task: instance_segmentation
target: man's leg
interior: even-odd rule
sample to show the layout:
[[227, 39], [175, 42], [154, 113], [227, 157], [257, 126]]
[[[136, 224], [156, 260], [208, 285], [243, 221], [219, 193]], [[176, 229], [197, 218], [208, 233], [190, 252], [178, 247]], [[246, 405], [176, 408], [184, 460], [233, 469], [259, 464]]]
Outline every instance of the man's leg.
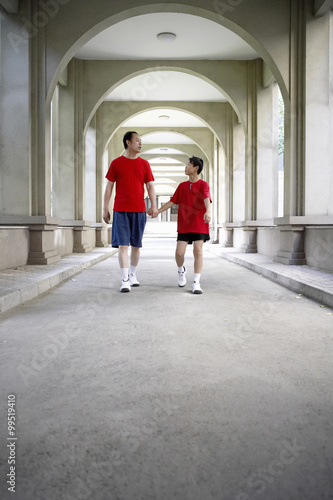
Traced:
[[128, 250], [128, 246], [123, 245], [119, 245], [118, 260], [120, 268], [121, 269], [126, 269], [128, 270], [129, 265]]
[[186, 269], [184, 265], [184, 261], [186, 249], [188, 244], [188, 242], [184, 241], [177, 241], [176, 251], [175, 254], [175, 258], [178, 268], [178, 281], [177, 279], [178, 286], [182, 287], [186, 285]]
[[129, 274], [128, 265], [129, 260], [128, 257], [128, 246], [124, 245], [119, 245], [118, 260], [120, 268], [122, 279], [122, 283], [120, 291], [123, 292], [129, 292], [130, 290]]
[[136, 269], [138, 265], [140, 257], [140, 247], [131, 246], [131, 259], [129, 273], [129, 277], [131, 285], [131, 286], [138, 287], [140, 284], [136, 276]]
[[201, 294], [202, 290], [200, 286], [200, 279], [203, 266], [203, 245], [204, 241], [202, 240], [193, 241], [194, 268], [194, 279], [192, 287], [192, 292], [196, 294]]
[[139, 262], [140, 256], [140, 247], [133, 247], [132, 245], [131, 250], [131, 266], [136, 267], [137, 267]]

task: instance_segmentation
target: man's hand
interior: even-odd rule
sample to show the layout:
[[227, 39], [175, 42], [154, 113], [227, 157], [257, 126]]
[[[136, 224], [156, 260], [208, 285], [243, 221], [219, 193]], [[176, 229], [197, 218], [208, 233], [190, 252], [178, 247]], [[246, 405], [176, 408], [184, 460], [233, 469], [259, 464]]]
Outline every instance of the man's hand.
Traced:
[[109, 224], [110, 220], [111, 216], [110, 218], [110, 213], [108, 209], [103, 209], [103, 219], [105, 223]]
[[204, 215], [204, 221], [205, 223], [209, 223], [211, 220], [211, 215], [209, 211], [206, 211]]

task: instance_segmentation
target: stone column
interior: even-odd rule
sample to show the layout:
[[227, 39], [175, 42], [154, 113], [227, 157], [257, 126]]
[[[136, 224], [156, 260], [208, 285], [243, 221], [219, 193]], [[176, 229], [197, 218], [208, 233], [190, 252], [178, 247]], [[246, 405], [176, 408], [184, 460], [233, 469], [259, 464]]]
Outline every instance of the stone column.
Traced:
[[104, 179], [106, 172], [104, 172], [103, 155], [104, 134], [103, 127], [103, 108], [97, 111], [96, 116], [96, 222], [102, 222], [103, 203], [104, 187]]
[[284, 96], [285, 102], [285, 141], [284, 164], [285, 169], [284, 182], [284, 216], [300, 216], [304, 214], [304, 165], [305, 149], [304, 151], [305, 137], [304, 133], [305, 127], [305, 60], [306, 52], [304, 2], [303, 0], [294, 0], [291, 4], [290, 47], [289, 59], [290, 61], [290, 77], [289, 96]]
[[233, 134], [234, 124], [234, 118], [235, 114], [231, 105], [226, 106], [225, 120], [226, 122], [225, 127], [225, 131], [226, 136], [225, 141], [225, 202], [225, 220], [230, 223], [233, 222], [233, 186], [234, 152], [234, 138]]
[[74, 211], [74, 160], [75, 158], [74, 149], [74, 72], [73, 63], [71, 63], [66, 71], [63, 75], [58, 86], [58, 91], [59, 95], [58, 102], [58, 131], [57, 162], [53, 161], [53, 198], [52, 202], [54, 215], [62, 219], [74, 220], [75, 216]]
[[85, 156], [84, 131], [84, 72], [83, 68], [84, 64], [83, 60], [74, 59], [73, 63], [74, 73], [74, 176], [75, 186], [74, 214], [76, 220], [83, 220], [85, 217], [85, 164], [84, 160]]
[[266, 82], [267, 87], [260, 86], [258, 93], [258, 139], [257, 162], [257, 220], [268, 219], [272, 219], [278, 216], [278, 136], [279, 132], [278, 127], [278, 87], [276, 83]]
[[[45, 27], [40, 27], [30, 39], [30, 65], [31, 107], [30, 111], [31, 129], [31, 142], [30, 151], [31, 173], [31, 193], [32, 215], [41, 216], [50, 216], [51, 212], [51, 153], [50, 146], [51, 142], [50, 127], [50, 106], [46, 106], [45, 98], [46, 94], [46, 77], [45, 72], [46, 50]], [[38, 11], [38, 4], [37, 0], [32, 0], [30, 14], [33, 21], [33, 14]]]
[[257, 96], [259, 80], [259, 76], [261, 71], [261, 60], [258, 60], [252, 61], [248, 61], [248, 86], [247, 109], [246, 137], [245, 180], [245, 216], [247, 220], [255, 220], [257, 216]]
[[[0, 146], [0, 213], [4, 215], [30, 215], [31, 211], [30, 174], [29, 150], [30, 132], [29, 100], [30, 96], [29, 69], [29, 39], [21, 23], [14, 14], [9, 15], [5, 11], [0, 10], [0, 103], [0, 127], [1, 131]], [[28, 7], [25, 2], [21, 2], [21, 11], [24, 16], [29, 16]]]
[[311, 8], [307, 12], [306, 53], [307, 58], [306, 71], [306, 165], [305, 188], [305, 215], [320, 215], [333, 214], [333, 84], [333, 11], [329, 10], [320, 17], [313, 17]]

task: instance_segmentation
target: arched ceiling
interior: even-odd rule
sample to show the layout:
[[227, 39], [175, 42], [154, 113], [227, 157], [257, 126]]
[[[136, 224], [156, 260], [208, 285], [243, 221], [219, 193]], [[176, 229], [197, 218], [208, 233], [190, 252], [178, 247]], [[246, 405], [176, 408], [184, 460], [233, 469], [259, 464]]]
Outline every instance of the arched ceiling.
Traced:
[[[83, 59], [115, 60], [154, 59], [193, 59], [202, 60], [206, 59], [219, 60], [246, 60], [258, 58], [257, 53], [243, 40], [237, 35], [219, 24], [207, 19], [192, 14], [176, 13], [154, 13], [137, 16], [127, 19], [105, 30], [93, 38], [77, 52], [76, 57]], [[169, 43], [161, 42], [155, 37], [160, 32], [173, 32], [177, 37], [174, 42]]]
[[[194, 15], [182, 13], [161, 12], [135, 16], [120, 22], [106, 29], [93, 38], [76, 53], [76, 58], [90, 60], [120, 60], [124, 61], [141, 60], [251, 60], [260, 56], [243, 40], [232, 31], [211, 20]], [[187, 101], [201, 103], [212, 103], [228, 101], [221, 91], [203, 78], [179, 71], [150, 71], [133, 77], [119, 85], [106, 97], [105, 101], [117, 101], [134, 102], [138, 101], [173, 102], [173, 108], [161, 107], [135, 113], [120, 126], [129, 130], [151, 129], [152, 132], [142, 135], [144, 151], [143, 155], [148, 158], [151, 163], [156, 181], [164, 182], [164, 178], [172, 179], [173, 183], [185, 180], [184, 169], [186, 158], [182, 150], [182, 145], [196, 145], [188, 136], [174, 133], [178, 126], [184, 130], [192, 127], [210, 130], [204, 121], [188, 112], [175, 109], [175, 103]], [[161, 42], [156, 36], [163, 32], [172, 32], [177, 36], [173, 42]], [[172, 161], [173, 155], [181, 158], [181, 162]], [[166, 144], [170, 149], [166, 152], [161, 151]], [[173, 132], [166, 130], [169, 126]], [[162, 156], [168, 159], [161, 160]]]
[[114, 101], [186, 101], [209, 102], [225, 102], [227, 98], [215, 87], [201, 78], [190, 74], [178, 71], [155, 71], [136, 76], [121, 84], [109, 94], [105, 100]]

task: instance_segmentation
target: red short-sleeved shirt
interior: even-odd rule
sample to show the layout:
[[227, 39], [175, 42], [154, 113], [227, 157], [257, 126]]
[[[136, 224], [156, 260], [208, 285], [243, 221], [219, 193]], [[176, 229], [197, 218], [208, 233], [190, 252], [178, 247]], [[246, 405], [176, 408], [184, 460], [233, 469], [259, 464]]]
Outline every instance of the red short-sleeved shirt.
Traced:
[[204, 222], [204, 215], [206, 211], [204, 201], [207, 197], [212, 203], [209, 185], [206, 181], [199, 179], [196, 183], [192, 183], [189, 181], [184, 182], [179, 185], [171, 199], [173, 203], [178, 205], [178, 210], [177, 233], [183, 233], [194, 232], [198, 233], [209, 234], [209, 224]]
[[125, 156], [120, 156], [111, 162], [111, 165], [105, 177], [110, 181], [116, 183], [116, 193], [113, 211], [138, 212], [146, 212], [146, 207], [144, 199], [144, 184], [155, 180], [154, 179], [149, 162], [141, 158], [133, 159], [126, 158]]

